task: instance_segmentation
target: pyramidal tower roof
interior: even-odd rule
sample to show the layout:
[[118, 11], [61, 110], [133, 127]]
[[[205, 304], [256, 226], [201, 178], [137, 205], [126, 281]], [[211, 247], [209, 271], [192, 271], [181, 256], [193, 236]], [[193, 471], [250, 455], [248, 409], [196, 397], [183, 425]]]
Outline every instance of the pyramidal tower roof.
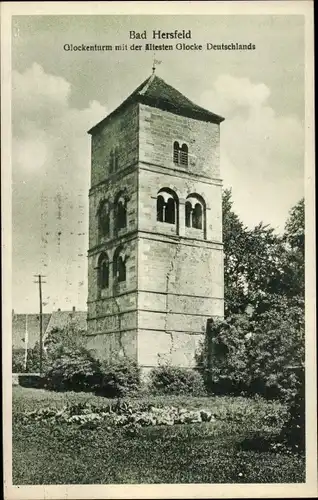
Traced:
[[109, 120], [131, 103], [138, 102], [179, 115], [202, 121], [206, 121], [218, 124], [222, 122], [224, 118], [195, 104], [181, 93], [154, 73], [149, 77], [125, 100], [109, 115], [89, 130], [88, 133], [92, 134], [96, 131]]

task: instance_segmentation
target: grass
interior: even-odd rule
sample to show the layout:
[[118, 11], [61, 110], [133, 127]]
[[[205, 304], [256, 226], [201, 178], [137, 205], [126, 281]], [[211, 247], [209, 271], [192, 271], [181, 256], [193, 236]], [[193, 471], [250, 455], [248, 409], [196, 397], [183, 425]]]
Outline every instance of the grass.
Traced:
[[[102, 406], [110, 402], [106, 399], [86, 393], [54, 393], [43, 390], [14, 387], [13, 392], [14, 426], [13, 433], [13, 484], [103, 484], [178, 483], [247, 483], [304, 482], [304, 460], [301, 456], [285, 453], [264, 452], [239, 449], [240, 442], [257, 430], [264, 433], [269, 431], [264, 425], [265, 415], [271, 413], [283, 415], [285, 410], [283, 405], [258, 399], [227, 397], [197, 397], [182, 396], [160, 397], [146, 396], [140, 398], [157, 405], [183, 406], [190, 409], [203, 408], [210, 409], [218, 418], [213, 422], [203, 424], [179, 425], [168, 427], [150, 427], [141, 429], [136, 436], [129, 437], [122, 428], [109, 431], [103, 426], [93, 430], [86, 430], [67, 424], [56, 426], [39, 423], [23, 426], [16, 417], [23, 412], [46, 406], [61, 408], [68, 402], [75, 403], [86, 401]], [[279, 432], [279, 424], [272, 424], [270, 432], [273, 436]]]

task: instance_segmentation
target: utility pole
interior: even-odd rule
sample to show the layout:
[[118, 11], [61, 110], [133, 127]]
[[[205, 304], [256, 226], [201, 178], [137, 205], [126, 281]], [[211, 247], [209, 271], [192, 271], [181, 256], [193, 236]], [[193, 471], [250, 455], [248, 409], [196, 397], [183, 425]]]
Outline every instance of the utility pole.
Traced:
[[25, 318], [25, 351], [24, 368], [26, 372], [27, 365], [28, 347], [28, 316], [26, 313]]
[[44, 276], [40, 274], [38, 275], [33, 275], [39, 280], [34, 282], [35, 283], [39, 284], [39, 304], [40, 312], [39, 316], [40, 324], [40, 370], [40, 375], [42, 375], [42, 371], [43, 351], [43, 325], [42, 304], [42, 284], [47, 282], [42, 281], [42, 278], [46, 277]]

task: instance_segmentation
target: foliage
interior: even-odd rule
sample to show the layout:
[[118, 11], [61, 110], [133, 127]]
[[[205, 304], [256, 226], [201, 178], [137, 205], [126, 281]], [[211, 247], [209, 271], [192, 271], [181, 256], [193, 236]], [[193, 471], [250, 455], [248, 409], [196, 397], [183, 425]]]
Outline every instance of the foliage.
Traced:
[[[139, 408], [131, 404], [106, 405], [105, 407], [96, 407], [88, 403], [83, 404], [67, 405], [60, 410], [55, 408], [43, 408], [37, 409], [24, 413], [21, 419], [26, 425], [33, 422], [62, 423], [74, 424], [79, 425], [93, 424], [96, 426], [106, 423], [113, 427], [121, 427], [135, 425], [139, 427], [148, 427], [146, 426], [185, 424], [205, 422], [210, 422], [214, 417], [210, 411], [204, 408], [193, 410], [187, 408], [167, 406], [163, 407], [156, 407], [152, 405], [147, 408], [143, 407]], [[95, 427], [90, 425], [90, 429]]]
[[305, 247], [305, 212], [304, 199], [301, 199], [291, 210], [285, 226], [285, 231], [283, 237], [286, 249], [284, 266], [285, 280], [285, 287], [286, 295], [292, 299], [297, 298], [304, 299], [305, 283], [304, 277], [305, 269], [305, 261], [304, 257]]
[[295, 397], [290, 400], [290, 418], [285, 422], [280, 435], [280, 439], [288, 446], [292, 448], [292, 450], [303, 454], [305, 450], [305, 372], [303, 368], [298, 371], [298, 379], [299, 383], [297, 387], [297, 391]]
[[[296, 394], [298, 381], [297, 374], [290, 367], [303, 365], [305, 352], [303, 310], [299, 307], [290, 307], [287, 301], [281, 300], [274, 310], [269, 310], [258, 316], [257, 321], [245, 315], [234, 315], [223, 320], [217, 320], [212, 323], [209, 334], [205, 340], [201, 355], [197, 360], [203, 370], [208, 387], [213, 391], [223, 393], [238, 393], [261, 394], [267, 397], [280, 397], [286, 399], [292, 397]], [[209, 363], [209, 352], [212, 352], [213, 362]]]
[[200, 395], [205, 394], [205, 390], [203, 378], [197, 370], [188, 369], [167, 365], [162, 365], [152, 369], [150, 373], [150, 390], [159, 394], [187, 394]]
[[57, 328], [53, 329], [46, 338], [44, 342], [44, 346], [45, 352], [47, 357], [52, 360], [60, 357], [60, 356], [64, 351], [68, 352], [75, 348], [84, 348], [84, 340], [83, 331], [75, 328], [69, 325], [68, 328], [61, 329]]
[[[239, 393], [247, 388], [252, 382], [252, 375], [249, 369], [249, 343], [246, 338], [249, 332], [250, 324], [249, 318], [244, 315], [234, 315], [224, 320], [216, 320], [211, 323], [209, 333], [205, 340], [200, 357], [198, 357], [198, 363], [204, 374], [207, 386], [215, 392], [226, 393]], [[209, 367], [208, 356], [209, 350], [212, 352], [212, 362]]]
[[94, 412], [112, 411], [119, 415], [127, 415], [131, 413], [147, 412], [153, 407], [163, 409], [167, 407], [182, 408], [194, 411], [201, 411], [202, 408], [211, 413], [217, 420], [228, 421], [239, 424], [245, 422], [249, 428], [264, 429], [270, 426], [274, 427], [275, 431], [279, 432], [287, 417], [287, 405], [278, 401], [270, 401], [258, 396], [252, 398], [235, 396], [191, 396], [187, 394], [181, 395], [156, 395], [143, 393], [137, 398], [129, 396], [119, 399], [107, 398], [90, 393], [82, 392], [53, 392], [41, 389], [37, 390], [15, 387], [13, 391], [13, 398], [14, 416], [20, 415], [45, 408], [55, 409], [60, 412], [64, 407], [72, 408], [72, 414], [81, 413], [87, 406]]
[[121, 397], [126, 395], [129, 393], [131, 394], [139, 390], [140, 384], [140, 369], [135, 361], [124, 358], [110, 362], [101, 362], [101, 381], [97, 392], [109, 397]]
[[276, 234], [274, 229], [261, 223], [252, 229], [246, 228], [232, 209], [233, 204], [230, 190], [225, 190], [223, 194], [223, 227], [224, 261], [225, 309], [225, 316], [245, 313], [247, 306], [252, 306], [255, 318], [259, 314], [275, 307], [276, 302], [283, 297], [288, 298], [293, 304], [303, 298], [304, 292], [304, 199], [300, 201], [290, 212], [283, 235]]
[[[27, 361], [26, 366], [26, 372], [29, 373], [38, 373], [40, 370], [40, 344], [37, 340], [33, 348], [28, 349]], [[42, 370], [46, 366], [47, 360], [44, 350], [42, 350]]]
[[305, 359], [305, 332], [303, 311], [301, 307], [294, 306], [290, 306], [286, 300], [282, 300], [276, 307], [277, 308], [266, 312], [259, 316], [258, 321], [253, 323], [253, 335], [250, 341], [251, 363], [253, 372], [254, 384], [258, 383], [270, 394], [281, 397], [287, 400], [295, 396], [299, 382], [298, 373], [290, 367], [300, 367], [304, 365]]
[[15, 373], [21, 373], [25, 372], [25, 353], [23, 349], [13, 349], [12, 354], [12, 372]]
[[93, 357], [89, 351], [82, 347], [70, 347], [64, 346], [60, 351], [61, 353], [59, 357], [54, 357], [51, 363], [45, 371], [46, 387], [52, 390], [63, 390], [84, 391], [96, 389], [100, 384], [101, 377], [100, 372], [100, 363]]

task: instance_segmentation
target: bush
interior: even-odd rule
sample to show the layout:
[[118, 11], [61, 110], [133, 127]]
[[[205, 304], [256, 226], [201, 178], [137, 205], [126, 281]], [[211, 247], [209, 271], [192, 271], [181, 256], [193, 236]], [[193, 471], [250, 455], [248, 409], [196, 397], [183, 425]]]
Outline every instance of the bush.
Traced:
[[301, 453], [305, 452], [305, 372], [303, 368], [298, 372], [299, 383], [295, 397], [290, 400], [289, 417], [282, 429], [280, 437], [284, 443], [295, 451]]
[[210, 329], [204, 343], [201, 354], [198, 358], [198, 363], [203, 372], [207, 387], [213, 392], [221, 394], [229, 393], [236, 394], [259, 394], [267, 398], [281, 398], [287, 401], [296, 395], [299, 379], [298, 374], [289, 368], [293, 366], [302, 366], [304, 362], [304, 335], [303, 312], [302, 308], [298, 306], [293, 306], [282, 300], [276, 308], [259, 315], [253, 319], [245, 315], [234, 315], [224, 320], [217, 320], [211, 323]]
[[137, 364], [137, 363], [131, 360], [124, 358], [116, 361], [108, 362], [101, 362], [101, 374], [100, 385], [97, 392], [108, 397], [121, 397], [138, 392], [140, 385], [140, 369]]
[[249, 333], [250, 329], [249, 317], [242, 315], [234, 315], [224, 320], [216, 320], [212, 323], [205, 341], [200, 355], [197, 360], [199, 366], [202, 370], [206, 386], [212, 392], [222, 394], [230, 393], [239, 394], [247, 390], [252, 382], [252, 375], [249, 369], [249, 343], [246, 337]]
[[[34, 347], [29, 349], [28, 352], [27, 358], [26, 369], [27, 373], [35, 373], [40, 371], [40, 343], [37, 341], [34, 346]], [[46, 355], [44, 349], [42, 351], [42, 369], [43, 371], [47, 362]]]
[[24, 350], [18, 349], [13, 349], [12, 356], [12, 372], [15, 373], [21, 373], [25, 372], [25, 364], [24, 366], [25, 355]]
[[46, 386], [49, 389], [59, 391], [69, 390], [78, 391], [86, 391], [95, 390], [99, 387], [101, 380], [100, 364], [85, 348], [75, 348], [72, 350], [65, 350], [60, 358], [56, 358], [46, 370], [45, 374]]
[[23, 387], [32, 388], [44, 388], [45, 383], [45, 379], [41, 376], [36, 374], [24, 374], [19, 376], [19, 385]]
[[205, 394], [204, 380], [198, 371], [191, 369], [189, 369], [167, 365], [163, 365], [152, 369], [150, 373], [150, 390], [155, 393], [160, 394], [190, 394], [198, 396]]

